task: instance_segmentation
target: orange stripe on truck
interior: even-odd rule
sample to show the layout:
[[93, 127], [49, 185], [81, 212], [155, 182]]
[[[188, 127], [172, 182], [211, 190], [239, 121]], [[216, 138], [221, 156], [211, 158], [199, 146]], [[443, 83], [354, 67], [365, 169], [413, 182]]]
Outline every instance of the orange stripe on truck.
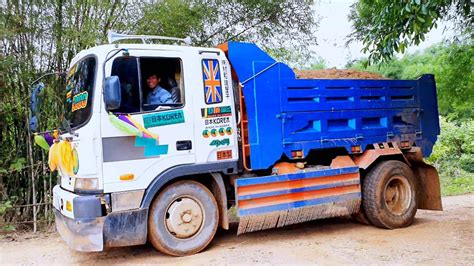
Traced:
[[348, 173], [350, 174], [345, 174], [333, 176], [329, 176], [312, 178], [304, 179], [292, 180], [280, 182], [270, 183], [255, 185], [239, 187], [237, 192], [238, 196], [260, 193], [289, 189], [293, 189], [313, 186], [318, 185], [322, 185], [348, 181], [359, 180], [359, 173]]
[[352, 193], [360, 192], [360, 184], [355, 184], [357, 185], [352, 185], [341, 187], [332, 188], [308, 191], [279, 195], [272, 196], [261, 198], [245, 200], [239, 200], [239, 209], [244, 209], [260, 207], [273, 205], [307, 200], [327, 197], [332, 196], [337, 196]]

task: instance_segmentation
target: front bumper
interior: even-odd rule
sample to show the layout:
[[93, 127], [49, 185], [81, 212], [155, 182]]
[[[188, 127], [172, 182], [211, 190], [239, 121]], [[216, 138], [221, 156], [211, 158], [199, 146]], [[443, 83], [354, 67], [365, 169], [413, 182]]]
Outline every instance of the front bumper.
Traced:
[[[56, 228], [63, 239], [71, 249], [78, 251], [102, 251], [106, 247], [112, 247], [138, 245], [146, 243], [147, 231], [147, 223], [148, 209], [139, 209], [116, 212], [111, 212], [107, 214], [102, 214], [101, 195], [78, 195], [64, 190], [57, 185], [53, 190], [53, 200]], [[72, 204], [72, 208], [65, 208], [67, 200]]]
[[71, 249], [78, 251], [102, 251], [104, 246], [103, 231], [105, 217], [98, 217], [90, 219], [72, 219], [65, 216], [58, 210], [54, 208], [55, 221], [57, 230], [63, 239]]

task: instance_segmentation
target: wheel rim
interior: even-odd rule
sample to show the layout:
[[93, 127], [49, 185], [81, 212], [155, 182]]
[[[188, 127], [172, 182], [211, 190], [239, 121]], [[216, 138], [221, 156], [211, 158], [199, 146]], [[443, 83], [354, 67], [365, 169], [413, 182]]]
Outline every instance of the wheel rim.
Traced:
[[202, 207], [200, 203], [196, 199], [189, 197], [180, 197], [172, 202], [169, 206], [166, 213], [165, 222], [168, 232], [178, 238], [184, 239], [185, 238], [189, 238], [197, 234], [200, 230], [202, 226], [204, 219], [204, 215]]
[[384, 197], [386, 206], [391, 212], [395, 214], [400, 215], [404, 213], [408, 210], [411, 203], [412, 193], [410, 185], [408, 181], [404, 176], [396, 175], [397, 176], [392, 176], [386, 184], [384, 193]]

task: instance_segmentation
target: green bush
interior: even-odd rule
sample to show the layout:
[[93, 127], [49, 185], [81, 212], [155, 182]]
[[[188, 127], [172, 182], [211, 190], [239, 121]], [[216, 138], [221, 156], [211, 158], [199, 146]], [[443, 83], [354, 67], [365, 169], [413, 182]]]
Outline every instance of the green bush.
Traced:
[[431, 155], [427, 160], [437, 168], [441, 179], [442, 191], [443, 195], [453, 195], [465, 193], [474, 192], [474, 120], [468, 120], [458, 123], [448, 122], [445, 118], [440, 118], [441, 128], [441, 133]]

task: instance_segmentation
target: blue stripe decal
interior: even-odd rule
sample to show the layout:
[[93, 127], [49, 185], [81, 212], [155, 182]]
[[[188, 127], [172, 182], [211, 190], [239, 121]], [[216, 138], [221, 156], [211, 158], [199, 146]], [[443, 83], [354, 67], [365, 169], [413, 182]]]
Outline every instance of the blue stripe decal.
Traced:
[[356, 173], [359, 171], [359, 167], [355, 166], [353, 167], [349, 167], [343, 168], [322, 170], [307, 172], [295, 173], [282, 175], [278, 175], [259, 177], [245, 178], [237, 179], [236, 182], [237, 186], [246, 186], [285, 181], [302, 179], [309, 178], [313, 178], [339, 175], [352, 173]]
[[291, 189], [287, 189], [267, 192], [255, 194], [251, 194], [240, 196], [239, 195], [238, 200], [246, 200], [266, 197], [278, 195], [294, 193], [306, 191], [318, 190], [330, 188], [340, 187], [352, 185], [360, 184], [359, 179], [356, 180], [333, 183], [321, 185]]
[[274, 205], [269, 206], [259, 207], [248, 209], [238, 209], [238, 216], [256, 215], [261, 214], [293, 209], [303, 207], [328, 203], [339, 202], [345, 201], [353, 199], [361, 199], [361, 195], [360, 191], [355, 193], [351, 193], [337, 196], [333, 196], [322, 198], [293, 202], [289, 203], [285, 203]]

